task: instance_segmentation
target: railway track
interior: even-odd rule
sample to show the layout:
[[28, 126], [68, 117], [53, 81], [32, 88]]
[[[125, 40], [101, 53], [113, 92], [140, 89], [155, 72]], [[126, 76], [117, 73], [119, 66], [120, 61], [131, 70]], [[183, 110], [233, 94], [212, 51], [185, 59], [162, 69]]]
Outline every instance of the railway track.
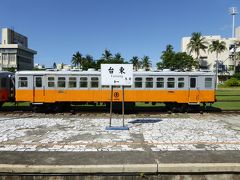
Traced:
[[[18, 107], [12, 107], [10, 108], [4, 108], [0, 111], [0, 115], [2, 116], [6, 115], [7, 116], [12, 116], [10, 115], [17, 116], [24, 116], [28, 117], [35, 116], [33, 117], [40, 116], [70, 116], [87, 116], [94, 117], [98, 116], [103, 117], [108, 117], [109, 115], [109, 111], [107, 108], [103, 107], [89, 107], [73, 108], [72, 110], [64, 111], [60, 113], [46, 112], [34, 113], [31, 109], [30, 107], [22, 107], [24, 108]], [[201, 113], [220, 114], [240, 114], [240, 110], [223, 110], [215, 108], [211, 108], [203, 110], [199, 112], [195, 112], [175, 113], [167, 111], [164, 107], [155, 107], [157, 108], [149, 107], [136, 107], [134, 111], [130, 112], [126, 112], [125, 115], [131, 117], [136, 115], [137, 116], [153, 116], [162, 115], [177, 114], [181, 115], [188, 114], [203, 114]], [[114, 116], [119, 117], [117, 116], [121, 117], [122, 115], [120, 111], [114, 113]]]

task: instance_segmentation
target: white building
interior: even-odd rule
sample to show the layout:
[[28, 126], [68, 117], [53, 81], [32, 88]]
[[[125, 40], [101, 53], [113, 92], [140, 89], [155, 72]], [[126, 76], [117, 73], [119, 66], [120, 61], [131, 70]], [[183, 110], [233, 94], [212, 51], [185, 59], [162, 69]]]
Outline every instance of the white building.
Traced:
[[36, 63], [35, 62], [34, 67], [35, 69], [44, 70], [45, 69], [45, 65]]
[[62, 64], [56, 64], [56, 69], [59, 70], [68, 70], [72, 69], [72, 66], [71, 65], [60, 63]]
[[14, 68], [17, 70], [29, 70], [33, 69], [34, 65], [34, 55], [38, 53], [37, 52], [33, 50], [28, 48], [28, 38], [12, 30], [7, 28], [3, 28], [2, 31], [2, 42], [0, 45], [0, 70], [6, 68]]
[[[203, 35], [208, 43], [208, 47], [214, 40], [225, 41], [227, 50], [219, 54], [218, 55], [219, 64], [223, 64], [225, 69], [228, 71], [222, 72], [222, 74], [228, 75], [232, 75], [234, 72], [234, 66], [238, 65], [239, 61], [234, 61], [231, 55], [233, 54], [233, 49], [230, 50], [230, 47], [235, 44], [236, 44], [237, 41], [240, 41], [240, 27], [236, 28], [236, 38], [223, 38], [219, 35], [209, 36], [204, 36]], [[215, 71], [216, 59], [216, 52], [210, 53], [207, 48], [206, 51], [200, 51], [200, 66], [210, 70]], [[189, 51], [187, 49], [187, 45], [190, 41], [190, 38], [192, 37], [183, 37], [182, 40], [181, 44], [181, 48], [182, 52], [187, 52], [189, 55]], [[193, 54], [192, 54], [195, 59], [196, 55], [196, 53], [195, 55], [193, 51]], [[239, 51], [240, 49], [239, 47], [236, 51]], [[219, 72], [220, 72], [221, 75], [221, 69]]]

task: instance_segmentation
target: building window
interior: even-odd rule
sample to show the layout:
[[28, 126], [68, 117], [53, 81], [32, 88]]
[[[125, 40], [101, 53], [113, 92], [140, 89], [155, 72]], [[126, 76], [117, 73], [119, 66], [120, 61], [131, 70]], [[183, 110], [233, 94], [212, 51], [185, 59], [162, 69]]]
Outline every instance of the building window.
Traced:
[[88, 87], [87, 78], [88, 77], [80, 77], [80, 88], [84, 88]]
[[99, 77], [91, 77], [91, 88], [98, 88], [98, 82], [99, 84], [98, 78]]
[[76, 88], [77, 86], [77, 82], [76, 77], [69, 77], [69, 88]]
[[35, 80], [35, 87], [39, 87], [38, 88], [42, 87], [42, 77], [36, 77]]
[[67, 87], [66, 86], [65, 77], [58, 77], [58, 87], [63, 88]]
[[55, 87], [55, 78], [53, 77], [48, 77], [48, 87]]
[[157, 88], [164, 88], [164, 78], [157, 78], [156, 85]]
[[184, 88], [184, 78], [178, 78], [178, 88]]
[[140, 77], [136, 77], [135, 80], [134, 85], [135, 83], [135, 88], [142, 88], [142, 78]]
[[19, 77], [18, 87], [28, 87], [28, 78], [26, 77]]
[[149, 77], [147, 79], [146, 77], [145, 87], [148, 88], [153, 88], [153, 78]]
[[9, 56], [9, 60], [10, 64], [15, 64], [16, 62], [16, 60], [15, 55], [11, 54]]
[[2, 57], [4, 61], [7, 60], [8, 60], [7, 54], [2, 54]]
[[167, 88], [175, 88], [175, 78], [168, 78], [167, 81]]
[[205, 88], [212, 88], [212, 78], [205, 78]]

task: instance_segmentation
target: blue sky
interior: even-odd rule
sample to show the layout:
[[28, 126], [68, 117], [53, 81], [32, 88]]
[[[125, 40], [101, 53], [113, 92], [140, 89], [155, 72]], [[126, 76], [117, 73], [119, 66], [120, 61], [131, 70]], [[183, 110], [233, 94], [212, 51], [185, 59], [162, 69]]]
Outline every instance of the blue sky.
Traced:
[[[160, 61], [160, 57], [167, 44], [172, 44], [176, 52], [180, 50], [181, 38], [185, 36], [191, 36], [191, 32], [200, 32], [204, 35], [220, 35], [224, 37], [231, 37], [231, 28], [232, 18], [228, 12], [228, 7], [237, 6], [240, 12], [240, 0], [40, 0], [36, 1], [30, 0], [1, 0], [0, 28], [9, 27], [29, 38], [29, 47], [39, 52], [35, 57], [35, 63], [44, 64], [48, 66], [52, 66], [53, 62], [70, 64], [73, 53], [80, 51], [83, 55], [90, 54], [96, 59], [100, 58], [103, 51], [107, 48], [114, 54], [120, 52], [127, 61], [133, 56], [143, 57], [144, 55], [148, 55], [152, 62], [153, 66]], [[236, 26], [240, 26], [240, 14], [236, 18]]]

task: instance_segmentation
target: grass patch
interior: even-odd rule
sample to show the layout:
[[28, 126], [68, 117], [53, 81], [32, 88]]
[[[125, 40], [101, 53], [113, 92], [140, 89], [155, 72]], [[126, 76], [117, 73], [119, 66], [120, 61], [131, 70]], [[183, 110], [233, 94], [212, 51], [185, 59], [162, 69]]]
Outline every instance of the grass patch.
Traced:
[[[213, 105], [213, 107], [219, 108], [223, 110], [240, 110], [240, 92], [240, 87], [235, 87], [229, 88], [229, 87], [227, 88], [221, 88], [217, 89], [216, 96], [217, 101], [230, 101], [228, 102], [215, 102]], [[239, 101], [239, 102], [234, 102], [235, 101]], [[232, 100], [233, 102], [231, 102]]]
[[17, 102], [19, 103], [11, 102], [7, 102], [3, 104], [3, 107], [13, 107], [11, 106], [25, 107], [26, 105], [26, 107], [30, 106], [30, 103], [28, 102]]

